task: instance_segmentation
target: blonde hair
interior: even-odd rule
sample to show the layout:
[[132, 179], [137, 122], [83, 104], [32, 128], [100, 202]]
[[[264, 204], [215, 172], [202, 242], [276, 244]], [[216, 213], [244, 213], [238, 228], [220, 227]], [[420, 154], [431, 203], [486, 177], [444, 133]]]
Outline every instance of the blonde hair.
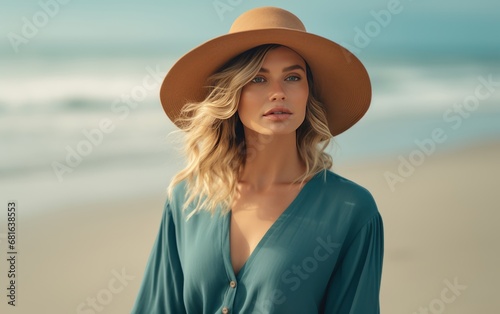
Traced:
[[[281, 45], [270, 44], [256, 47], [247, 51], [232, 59], [208, 79], [208, 95], [203, 101], [196, 103], [189, 103], [184, 106], [177, 121], [185, 135], [184, 153], [187, 160], [187, 166], [173, 177], [168, 188], [168, 198], [172, 197], [173, 188], [181, 181], [186, 180], [187, 192], [183, 210], [187, 209], [194, 200], [196, 204], [187, 219], [200, 210], [208, 210], [213, 216], [218, 206], [222, 207], [222, 214], [229, 212], [236, 193], [239, 176], [247, 158], [255, 147], [247, 147], [242, 124], [237, 112], [242, 88], [254, 78], [262, 66], [266, 54]], [[302, 182], [321, 171], [332, 167], [332, 157], [324, 152], [331, 138], [323, 105], [315, 98], [312, 73], [307, 65], [307, 77], [309, 84], [309, 96], [306, 108], [305, 120], [296, 131], [297, 148], [299, 155], [306, 167], [306, 172], [292, 183]]]

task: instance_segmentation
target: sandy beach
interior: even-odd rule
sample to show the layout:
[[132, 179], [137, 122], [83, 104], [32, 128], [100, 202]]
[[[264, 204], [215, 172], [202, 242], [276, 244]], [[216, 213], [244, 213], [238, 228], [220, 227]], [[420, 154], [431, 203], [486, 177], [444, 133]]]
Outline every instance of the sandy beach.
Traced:
[[[385, 224], [385, 254], [381, 296], [382, 313], [390, 314], [435, 313], [479, 314], [499, 313], [500, 301], [495, 295], [498, 290], [500, 257], [498, 242], [500, 232], [496, 225], [500, 219], [500, 146], [497, 141], [434, 154], [426, 157], [425, 161], [414, 169], [413, 173], [394, 185], [392, 191], [383, 174], [389, 171], [397, 174], [400, 161], [397, 157], [360, 164], [338, 165], [333, 170], [368, 188], [376, 199]], [[6, 296], [1, 298], [0, 313], [129, 313], [135, 299], [149, 253], [158, 229], [165, 195], [150, 197], [95, 204], [76, 204], [70, 208], [54, 209], [50, 215], [24, 217], [20, 215], [19, 238], [17, 304], [15, 308], [6, 305]], [[6, 263], [1, 263], [2, 275], [6, 272]], [[1, 246], [5, 248], [5, 237]], [[5, 277], [1, 285], [6, 286]]]
[[382, 174], [387, 171], [395, 172], [400, 163], [397, 159], [376, 163], [374, 167], [367, 165], [348, 167], [339, 171], [354, 180], [362, 183], [374, 194], [385, 223], [385, 256], [381, 298], [382, 302], [382, 313], [392, 314], [413, 313], [449, 313], [466, 314], [479, 313], [484, 314], [499, 313], [500, 301], [493, 295], [498, 291], [500, 255], [498, 244], [500, 232], [496, 226], [500, 218], [499, 192], [500, 182], [500, 144], [494, 142], [479, 144], [465, 148], [448, 151], [429, 156], [404, 182], [397, 184], [393, 193]]

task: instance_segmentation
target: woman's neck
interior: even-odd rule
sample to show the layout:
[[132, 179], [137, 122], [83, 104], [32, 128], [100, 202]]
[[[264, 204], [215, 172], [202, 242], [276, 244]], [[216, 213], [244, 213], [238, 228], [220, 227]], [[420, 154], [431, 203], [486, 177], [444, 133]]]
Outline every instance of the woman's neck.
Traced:
[[289, 184], [301, 176], [305, 171], [305, 165], [302, 161], [298, 153], [296, 141], [296, 132], [285, 135], [269, 135], [253, 134], [246, 136], [247, 156], [244, 168], [240, 177], [239, 182], [247, 185], [258, 191], [266, 190], [277, 185]]

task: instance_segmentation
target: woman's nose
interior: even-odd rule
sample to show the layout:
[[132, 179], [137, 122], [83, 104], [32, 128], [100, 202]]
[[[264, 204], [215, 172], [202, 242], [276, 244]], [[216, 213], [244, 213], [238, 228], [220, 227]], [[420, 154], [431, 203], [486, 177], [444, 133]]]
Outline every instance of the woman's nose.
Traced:
[[272, 89], [270, 93], [270, 100], [273, 101], [282, 101], [286, 99], [286, 95], [281, 85], [282, 84], [276, 83], [272, 85]]

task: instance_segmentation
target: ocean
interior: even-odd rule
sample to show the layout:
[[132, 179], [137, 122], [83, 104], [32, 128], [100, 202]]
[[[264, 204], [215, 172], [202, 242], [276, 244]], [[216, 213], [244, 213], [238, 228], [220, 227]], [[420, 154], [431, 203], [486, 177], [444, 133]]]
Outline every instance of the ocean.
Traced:
[[[47, 58], [34, 55], [27, 58], [3, 57], [0, 61], [0, 188], [2, 199], [18, 201], [20, 210], [33, 215], [76, 204], [142, 197], [163, 193], [172, 175], [182, 167], [183, 161], [179, 153], [181, 136], [172, 132], [175, 128], [165, 115], [159, 102], [158, 92], [163, 76], [178, 56], [140, 56], [120, 57], [107, 56]], [[335, 138], [328, 150], [333, 156], [336, 167], [384, 158], [396, 160], [400, 156], [406, 157], [416, 150], [431, 154], [481, 141], [500, 140], [500, 59], [473, 57], [453, 59], [444, 57], [429, 58], [362, 58], [370, 74], [373, 85], [372, 105], [364, 118], [349, 131]]]

